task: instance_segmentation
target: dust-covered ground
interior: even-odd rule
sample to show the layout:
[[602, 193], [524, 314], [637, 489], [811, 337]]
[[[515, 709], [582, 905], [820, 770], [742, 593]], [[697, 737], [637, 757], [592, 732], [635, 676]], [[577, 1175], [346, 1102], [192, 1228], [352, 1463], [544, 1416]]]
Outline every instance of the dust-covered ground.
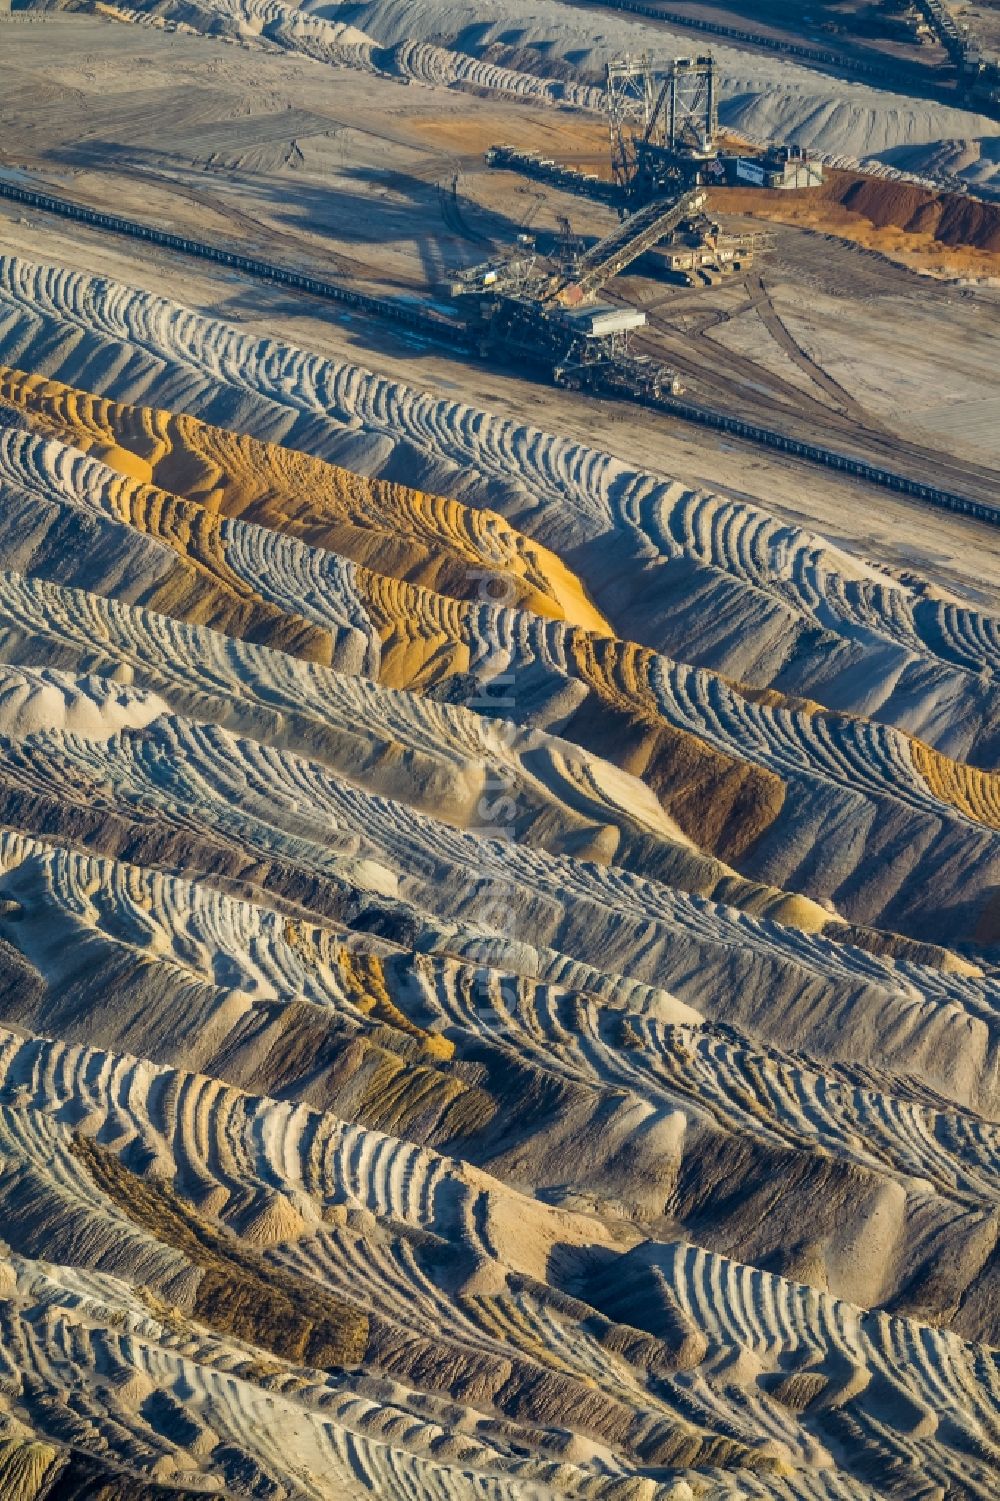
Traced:
[[[582, 234], [604, 233], [614, 221], [609, 211], [483, 166], [482, 151], [496, 139], [533, 146], [553, 156], [595, 166], [606, 159], [605, 131], [591, 115], [374, 77], [307, 59], [82, 17], [54, 15], [5, 28], [1, 156], [5, 172], [90, 203], [394, 295], [434, 298], [443, 279], [524, 230], [550, 230], [564, 211]], [[868, 441], [884, 459], [886, 435], [896, 432], [913, 448], [904, 463], [918, 471], [955, 463], [951, 486], [989, 494], [998, 439], [990, 417], [997, 308], [988, 289], [943, 286], [815, 232], [783, 228], [773, 257], [760, 263], [768, 297], [743, 282], [706, 294], [632, 276], [619, 292], [648, 310], [650, 349], [677, 366], [690, 390], [713, 403], [744, 408], [808, 437], [822, 429], [834, 445]], [[978, 591], [999, 575], [977, 527], [822, 472], [626, 406], [569, 398], [541, 384], [444, 353], [372, 324], [125, 241], [116, 241], [0, 204], [6, 245], [27, 255], [117, 275], [257, 328], [282, 329], [325, 352], [350, 350], [354, 358], [436, 389], [532, 418], [553, 430], [589, 436], [648, 466], [759, 499], [791, 516], [811, 520], [862, 554], [881, 551], [900, 567], [910, 546], [943, 583], [963, 578]], [[820, 369], [828, 362], [832, 379], [854, 395], [848, 409]], [[873, 436], [866, 441], [856, 432], [859, 409]], [[771, 305], [788, 330], [775, 339]], [[877, 346], [868, 337], [874, 319], [881, 331]]]

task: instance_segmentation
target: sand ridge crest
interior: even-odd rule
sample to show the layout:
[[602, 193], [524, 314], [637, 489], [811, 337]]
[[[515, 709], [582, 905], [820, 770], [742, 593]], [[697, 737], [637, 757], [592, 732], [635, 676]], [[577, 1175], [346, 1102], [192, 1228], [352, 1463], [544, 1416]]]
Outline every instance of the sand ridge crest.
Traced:
[[[130, 288], [5, 258], [0, 269], [0, 564], [0, 1479], [20, 1501], [41, 1501], [56, 1481], [68, 1497], [412, 1497], [613, 1501], [862, 1501], [920, 1493], [991, 1501], [997, 1464], [998, 988], [990, 928], [998, 873], [996, 620], [901, 580], [751, 506], [351, 367], [258, 339]], [[184, 374], [184, 414], [157, 403], [163, 373]], [[360, 432], [376, 439], [370, 475], [346, 462]]]

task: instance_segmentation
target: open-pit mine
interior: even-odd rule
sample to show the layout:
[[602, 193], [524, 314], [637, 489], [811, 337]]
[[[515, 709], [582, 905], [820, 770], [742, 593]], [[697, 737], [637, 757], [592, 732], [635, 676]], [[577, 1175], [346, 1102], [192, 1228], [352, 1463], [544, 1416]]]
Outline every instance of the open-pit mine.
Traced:
[[353, 3], [282, 0], [0, 0], [0, 1501], [998, 1501], [1000, 1484], [1000, 4], [709, 0]]

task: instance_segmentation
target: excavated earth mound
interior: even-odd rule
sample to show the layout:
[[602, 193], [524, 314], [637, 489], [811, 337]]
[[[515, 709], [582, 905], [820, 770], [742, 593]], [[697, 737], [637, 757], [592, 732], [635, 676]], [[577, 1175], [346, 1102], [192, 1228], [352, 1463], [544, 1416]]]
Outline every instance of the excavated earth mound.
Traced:
[[187, 1501], [192, 1498], [586, 1501], [994, 1501], [1000, 1464], [1000, 692], [1000, 619], [859, 560], [753, 506], [629, 468], [606, 454], [236, 329], [115, 282], [0, 258], [0, 1496], [16, 1501]]
[[835, 181], [837, 200], [845, 207], [864, 216], [879, 228], [893, 226], [917, 234], [928, 234], [939, 243], [951, 246], [965, 246], [1000, 254], [1000, 204], [986, 202], [952, 193], [936, 193], [913, 184], [862, 177], [846, 183]]
[[988, 279], [1000, 277], [1000, 204], [984, 201], [956, 192], [937, 191], [912, 183], [828, 168], [824, 184], [803, 194], [744, 187], [712, 188], [711, 207], [722, 213], [744, 214], [797, 225], [851, 241], [919, 270], [957, 278]]

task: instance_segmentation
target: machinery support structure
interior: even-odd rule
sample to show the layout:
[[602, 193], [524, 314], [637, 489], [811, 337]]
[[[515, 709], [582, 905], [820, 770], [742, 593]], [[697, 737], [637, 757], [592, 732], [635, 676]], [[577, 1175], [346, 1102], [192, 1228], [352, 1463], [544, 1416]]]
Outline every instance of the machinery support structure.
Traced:
[[664, 102], [650, 123], [650, 130], [661, 132], [661, 143], [671, 152], [708, 156], [714, 151], [718, 132], [718, 109], [714, 59], [710, 55], [692, 59], [676, 59], [665, 77], [661, 93], [666, 95]]
[[634, 175], [635, 163], [634, 138], [636, 131], [646, 132], [652, 119], [655, 101], [651, 60], [647, 53], [636, 59], [626, 54], [609, 62], [606, 69], [606, 89], [610, 136], [612, 175], [619, 188], [625, 193]]

